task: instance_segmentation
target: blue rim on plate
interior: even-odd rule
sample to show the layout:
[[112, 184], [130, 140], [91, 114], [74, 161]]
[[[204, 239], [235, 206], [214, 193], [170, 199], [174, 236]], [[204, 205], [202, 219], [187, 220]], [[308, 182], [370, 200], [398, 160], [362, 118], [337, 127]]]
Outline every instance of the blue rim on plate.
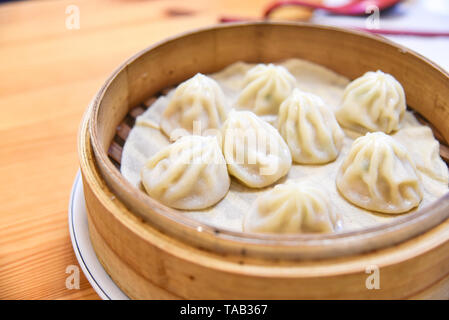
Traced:
[[72, 244], [79, 264], [88, 281], [99, 296], [105, 300], [125, 300], [129, 299], [112, 280], [102, 266], [97, 257], [90, 241], [87, 218], [87, 214], [80, 171], [79, 169], [72, 187], [68, 211], [69, 228]]

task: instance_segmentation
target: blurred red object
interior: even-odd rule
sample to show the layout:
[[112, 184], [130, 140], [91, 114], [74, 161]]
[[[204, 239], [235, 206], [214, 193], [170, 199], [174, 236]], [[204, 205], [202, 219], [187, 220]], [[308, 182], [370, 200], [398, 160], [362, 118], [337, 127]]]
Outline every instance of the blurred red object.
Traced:
[[[352, 15], [362, 15], [371, 13], [374, 5], [380, 10], [384, 10], [390, 8], [401, 1], [399, 0], [354, 0], [341, 6], [327, 6], [322, 4], [322, 2], [313, 1], [281, 0], [270, 4], [265, 10], [262, 20], [267, 20], [271, 18], [273, 13], [282, 7], [304, 7], [312, 9], [323, 9], [335, 14]], [[377, 29], [373, 29], [356, 27], [347, 27], [349, 28], [376, 34], [391, 35], [416, 36], [423, 37], [449, 37], [449, 32], [443, 31], [432, 31], [410, 30]], [[219, 21], [223, 23], [261, 20], [254, 18], [247, 18], [232, 16], [222, 16]]]
[[402, 0], [352, 0], [347, 3], [343, 5], [337, 6], [329, 6], [318, 2], [295, 0], [281, 0], [273, 3], [268, 6], [264, 13], [264, 17], [267, 18], [277, 9], [281, 7], [290, 6], [301, 6], [310, 8], [315, 9], [319, 9], [327, 11], [334, 14], [347, 15], [364, 15], [370, 13], [374, 7], [381, 11], [390, 8]]

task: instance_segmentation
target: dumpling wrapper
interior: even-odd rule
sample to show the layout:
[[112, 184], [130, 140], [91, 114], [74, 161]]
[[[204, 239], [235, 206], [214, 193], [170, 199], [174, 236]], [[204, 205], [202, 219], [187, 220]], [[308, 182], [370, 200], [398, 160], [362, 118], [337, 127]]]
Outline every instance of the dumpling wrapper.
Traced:
[[344, 197], [352, 203], [366, 209], [379, 212], [393, 214], [406, 212], [418, 206], [423, 198], [421, 181], [414, 163], [405, 149], [401, 144], [382, 132], [374, 132], [358, 138], [354, 141], [338, 172], [336, 182], [338, 189]]
[[247, 71], [244, 80], [244, 86], [237, 100], [236, 104], [238, 108], [251, 110], [253, 112], [258, 115], [277, 115], [280, 105], [293, 89], [295, 85], [295, 79], [285, 67], [272, 64], [259, 64]]
[[206, 208], [215, 204], [225, 196], [230, 186], [230, 179], [227, 170], [225, 161], [216, 138], [190, 135], [183, 137], [155, 154], [145, 165], [141, 171], [141, 181], [147, 193], [164, 204], [173, 208], [189, 210]]
[[333, 110], [326, 106], [321, 98], [311, 93], [303, 92], [298, 89], [294, 89], [290, 96], [282, 103], [279, 111], [278, 122], [278, 130], [286, 142], [290, 150], [294, 162], [301, 164], [320, 164], [329, 162], [335, 160], [339, 153], [343, 144], [344, 133], [337, 122]]
[[329, 197], [322, 187], [308, 183], [300, 183], [288, 182], [288, 183], [276, 185], [273, 189], [259, 196], [253, 204], [250, 210], [245, 216], [243, 224], [243, 231], [247, 232], [268, 233], [288, 234], [311, 233], [327, 233], [335, 231], [339, 228], [340, 220], [340, 216], [336, 214], [332, 205], [329, 201]]
[[336, 117], [339, 123], [344, 127], [361, 133], [381, 131], [388, 134], [398, 130], [400, 127], [400, 122], [403, 117], [406, 110], [406, 103], [405, 94], [401, 84], [392, 76], [379, 70], [376, 72], [367, 72], [362, 76], [351, 82], [345, 89], [341, 106], [336, 113]]
[[232, 110], [229, 115], [222, 128], [223, 152], [225, 158], [228, 166], [229, 173], [246, 185], [253, 188], [261, 188], [269, 185], [275, 182], [287, 174], [292, 164], [292, 159], [288, 147], [276, 129], [250, 111], [238, 111]]
[[215, 80], [200, 73], [180, 84], [176, 89], [162, 115], [160, 125], [163, 132], [173, 141], [182, 136], [190, 134], [202, 135], [209, 130], [213, 136], [214, 132], [213, 129], [219, 130], [226, 117], [227, 111], [227, 104], [225, 96], [222, 90]]

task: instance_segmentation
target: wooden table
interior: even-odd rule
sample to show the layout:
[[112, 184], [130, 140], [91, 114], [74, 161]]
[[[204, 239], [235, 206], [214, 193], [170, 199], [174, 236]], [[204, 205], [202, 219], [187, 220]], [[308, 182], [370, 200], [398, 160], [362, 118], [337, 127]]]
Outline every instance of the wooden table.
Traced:
[[[119, 0], [61, 0], [57, 1], [24, 1], [0, 5], [0, 133], [0, 174], [2, 182], [0, 188], [0, 299], [99, 299], [85, 278], [81, 277], [80, 289], [67, 290], [65, 283], [67, 265], [78, 265], [73, 251], [69, 235], [67, 212], [70, 190], [78, 168], [76, 144], [78, 127], [83, 113], [91, 98], [112, 71], [126, 58], [155, 42], [168, 36], [194, 28], [215, 23], [220, 14], [259, 16], [267, 0], [238, 0], [222, 1], [200, 0], [141, 1]], [[65, 12], [69, 4], [74, 4], [80, 9], [80, 29], [66, 29], [66, 19], [70, 16]]]

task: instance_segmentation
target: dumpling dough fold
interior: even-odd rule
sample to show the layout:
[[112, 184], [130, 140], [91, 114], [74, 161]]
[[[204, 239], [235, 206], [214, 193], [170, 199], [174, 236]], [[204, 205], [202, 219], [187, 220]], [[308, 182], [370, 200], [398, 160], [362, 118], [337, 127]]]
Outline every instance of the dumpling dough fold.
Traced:
[[344, 134], [336, 120], [333, 112], [330, 108], [326, 106], [321, 98], [311, 93], [302, 92], [298, 89], [294, 89], [292, 93], [281, 105], [278, 120], [278, 127], [279, 131], [289, 147], [294, 162], [302, 164], [323, 164], [335, 160], [339, 153], [343, 144]]
[[173, 208], [190, 210], [206, 208], [213, 205], [222, 199], [228, 191], [230, 186], [230, 179], [227, 170], [226, 164], [216, 137], [206, 137], [190, 135], [182, 137], [172, 144], [166, 147], [150, 158], [141, 171], [141, 181], [147, 193], [152, 197]]
[[307, 183], [300, 183], [288, 182], [288, 183], [276, 185], [273, 189], [259, 196], [253, 204], [250, 210], [245, 216], [243, 224], [243, 230], [248, 232], [290, 234], [297, 233], [317, 233], [332, 232], [337, 230], [341, 222], [340, 216], [334, 212], [332, 205], [329, 201], [329, 197], [323, 188]]
[[272, 64], [259, 64], [248, 71], [244, 79], [244, 87], [237, 100], [237, 107], [244, 109], [248, 109], [259, 115], [277, 115], [281, 103], [288, 96], [295, 85], [296, 81], [295, 79], [285, 67]]
[[419, 205], [423, 197], [421, 181], [414, 163], [403, 146], [392, 138], [381, 132], [368, 133], [364, 136], [357, 138], [353, 143], [350, 150], [339, 169], [336, 180], [337, 188], [344, 197], [352, 203], [362, 208], [378, 212], [394, 214], [406, 212]]
[[228, 166], [229, 173], [238, 179], [244, 184], [250, 187], [257, 188], [268, 186], [287, 174], [292, 164], [292, 159], [288, 147], [276, 129], [271, 125], [258, 117], [254, 113], [247, 111], [238, 111], [232, 110], [222, 128], [223, 152], [225, 158]]
[[401, 85], [394, 77], [379, 70], [376, 72], [368, 72], [351, 82], [344, 90], [341, 108], [337, 110], [336, 115], [338, 122], [344, 127], [360, 133], [381, 131], [385, 133], [389, 133], [396, 131], [400, 128], [400, 122], [404, 115], [406, 108], [406, 102], [404, 90]]
[[200, 73], [182, 83], [177, 87], [162, 115], [160, 126], [162, 130], [172, 141], [182, 136], [190, 134], [203, 135], [214, 135], [219, 129], [226, 118], [227, 110], [227, 106], [225, 96], [217, 82], [213, 79]]

